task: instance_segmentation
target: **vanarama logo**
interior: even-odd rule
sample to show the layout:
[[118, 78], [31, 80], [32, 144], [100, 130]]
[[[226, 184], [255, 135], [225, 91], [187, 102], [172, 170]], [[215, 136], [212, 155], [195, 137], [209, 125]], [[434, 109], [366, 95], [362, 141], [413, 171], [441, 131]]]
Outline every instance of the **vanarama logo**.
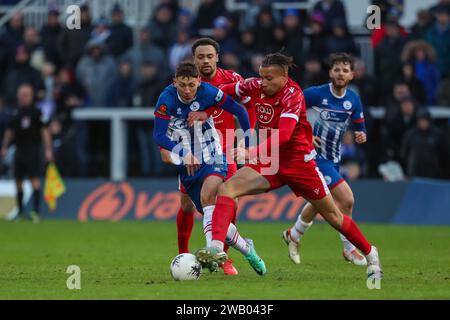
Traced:
[[[104, 220], [117, 221], [125, 219], [131, 219], [142, 220], [146, 219], [157, 220], [164, 220], [175, 219], [180, 205], [178, 191], [161, 192], [155, 189], [155, 192], [139, 191], [133, 184], [126, 182], [115, 183], [110, 182], [102, 185], [94, 190], [84, 198], [78, 212], [78, 220], [82, 221], [99, 220]], [[240, 199], [237, 213], [241, 219], [245, 219], [254, 221], [271, 220], [294, 220], [304, 202], [303, 198], [298, 198], [290, 192], [279, 194], [274, 192], [270, 192], [254, 196], [246, 196]], [[200, 219], [201, 217], [198, 213], [196, 218]]]

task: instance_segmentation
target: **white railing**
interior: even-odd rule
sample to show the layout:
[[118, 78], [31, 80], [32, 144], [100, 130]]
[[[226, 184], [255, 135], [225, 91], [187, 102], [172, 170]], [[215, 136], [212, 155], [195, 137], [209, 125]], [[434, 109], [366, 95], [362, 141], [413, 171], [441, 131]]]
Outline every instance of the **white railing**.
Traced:
[[[91, 107], [87, 108], [74, 110], [72, 115], [75, 120], [101, 120], [110, 121], [111, 125], [110, 143], [111, 147], [110, 159], [111, 163], [110, 170], [110, 178], [115, 181], [120, 181], [126, 179], [127, 160], [126, 155], [127, 128], [129, 120], [150, 120], [154, 119], [154, 108], [98, 108]], [[429, 108], [432, 117], [436, 119], [450, 119], [450, 108], [434, 106]], [[385, 115], [385, 111], [384, 107], [369, 107], [368, 109], [374, 119], [382, 119]]]

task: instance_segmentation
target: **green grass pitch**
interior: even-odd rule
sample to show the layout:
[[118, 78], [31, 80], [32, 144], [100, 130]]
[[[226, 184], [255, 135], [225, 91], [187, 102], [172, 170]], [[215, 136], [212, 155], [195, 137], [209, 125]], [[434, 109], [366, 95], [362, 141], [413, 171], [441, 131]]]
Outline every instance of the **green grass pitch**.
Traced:
[[[257, 251], [267, 263], [268, 275], [259, 277], [237, 251], [229, 250], [240, 273], [237, 277], [225, 277], [222, 272], [211, 274], [205, 269], [199, 281], [177, 282], [171, 279], [169, 264], [177, 252], [175, 222], [95, 222], [83, 223], [72, 221], [44, 221], [36, 226], [28, 222], [17, 223], [0, 221], [0, 299], [203, 299], [272, 299], [276, 300], [295, 299], [450, 299], [450, 227], [401, 226], [362, 224], [361, 229], [379, 249], [385, 274], [380, 290], [369, 290], [366, 285], [365, 267], [358, 267], [344, 262], [341, 253], [341, 244], [336, 232], [327, 225], [316, 223], [302, 240], [302, 265], [295, 265], [287, 258], [287, 249], [280, 235], [289, 223], [238, 223], [242, 235], [254, 239]], [[81, 290], [69, 290], [66, 286], [67, 275], [66, 270], [69, 265], [78, 265], [81, 270]], [[200, 221], [196, 221], [191, 243], [191, 250], [201, 247], [204, 243]]]

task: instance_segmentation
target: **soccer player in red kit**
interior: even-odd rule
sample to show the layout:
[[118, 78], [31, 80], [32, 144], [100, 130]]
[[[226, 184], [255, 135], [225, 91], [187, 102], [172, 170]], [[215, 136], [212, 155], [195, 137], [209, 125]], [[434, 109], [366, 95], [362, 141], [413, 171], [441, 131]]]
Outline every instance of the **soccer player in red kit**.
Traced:
[[[301, 196], [311, 203], [330, 225], [340, 232], [366, 256], [368, 264], [368, 277], [382, 278], [382, 273], [377, 248], [369, 243], [351, 218], [342, 214], [334, 202], [322, 175], [318, 168], [314, 159], [316, 154], [312, 141], [312, 129], [306, 117], [306, 108], [303, 93], [299, 86], [288, 75], [288, 71], [292, 64], [292, 59], [280, 53], [266, 55], [260, 68], [260, 78], [252, 78], [236, 84], [235, 89], [236, 95], [241, 96], [249, 95], [253, 101], [260, 130], [267, 129], [271, 134], [255, 148], [245, 149], [245, 158], [255, 163], [248, 164], [242, 168], [231, 178], [222, 184], [219, 188], [212, 223], [212, 246], [197, 250], [196, 255], [198, 260], [203, 263], [213, 261], [220, 262], [227, 259], [227, 254], [223, 252], [223, 248], [228, 226], [235, 214], [236, 206], [234, 199], [245, 195], [263, 193], [287, 184], [297, 196]], [[258, 274], [263, 274], [267, 271], [262, 261]]]
[[[199, 70], [202, 82], [207, 82], [221, 89], [224, 85], [233, 84], [244, 79], [234, 71], [222, 69], [217, 66], [219, 59], [220, 46], [217, 42], [209, 38], [202, 38], [195, 41], [192, 46], [193, 59]], [[189, 252], [188, 245], [194, 222], [194, 207], [182, 184], [180, 182], [181, 202], [181, 206], [178, 212], [177, 217], [178, 245], [179, 253]], [[209, 112], [214, 120], [214, 126], [220, 133], [222, 141], [222, 146], [225, 153], [234, 147], [234, 139], [227, 141], [226, 130], [236, 130], [236, 125], [234, 116], [220, 108], [214, 108]], [[256, 121], [255, 113], [249, 97], [245, 97], [239, 100], [246, 108], [249, 114], [250, 124], [253, 129]], [[225, 275], [236, 275], [239, 273], [233, 265], [232, 259], [229, 259], [220, 265]], [[227, 163], [228, 171], [226, 179], [229, 179], [237, 170], [237, 165], [234, 161]], [[212, 217], [204, 217], [204, 231], [206, 235], [211, 230]], [[225, 253], [229, 249], [225, 246]], [[235, 223], [236, 217], [231, 220]], [[166, 154], [165, 158], [169, 157]]]

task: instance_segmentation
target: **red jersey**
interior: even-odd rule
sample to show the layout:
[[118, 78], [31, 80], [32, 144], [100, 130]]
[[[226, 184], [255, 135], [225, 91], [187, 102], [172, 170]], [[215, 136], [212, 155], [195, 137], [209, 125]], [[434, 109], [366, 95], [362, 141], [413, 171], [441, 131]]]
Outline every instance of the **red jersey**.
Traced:
[[287, 117], [298, 121], [289, 140], [280, 147], [280, 163], [285, 162], [308, 161], [313, 159], [315, 155], [315, 150], [312, 143], [312, 128], [306, 117], [306, 106], [303, 93], [298, 84], [290, 78], [284, 88], [275, 95], [271, 96], [265, 95], [262, 90], [262, 81], [258, 78], [254, 78], [236, 83], [236, 93], [240, 96], [250, 96], [256, 111], [256, 117], [259, 125], [259, 129], [275, 129], [279, 129], [279, 122], [281, 117]]
[[[223, 138], [223, 142], [222, 145], [225, 153], [228, 148], [234, 148], [234, 141], [226, 141], [226, 129], [236, 129], [234, 116], [230, 113], [216, 107], [211, 114], [212, 118], [213, 116], [215, 128], [220, 131]], [[238, 82], [243, 80], [242, 76], [235, 72], [231, 70], [225, 70], [218, 67], [215, 76], [211, 79], [202, 78], [202, 82], [206, 82], [219, 88], [221, 88], [225, 85]], [[250, 98], [246, 97], [241, 100], [244, 104], [249, 102]], [[253, 108], [250, 111], [247, 107], [248, 112], [252, 112]]]

